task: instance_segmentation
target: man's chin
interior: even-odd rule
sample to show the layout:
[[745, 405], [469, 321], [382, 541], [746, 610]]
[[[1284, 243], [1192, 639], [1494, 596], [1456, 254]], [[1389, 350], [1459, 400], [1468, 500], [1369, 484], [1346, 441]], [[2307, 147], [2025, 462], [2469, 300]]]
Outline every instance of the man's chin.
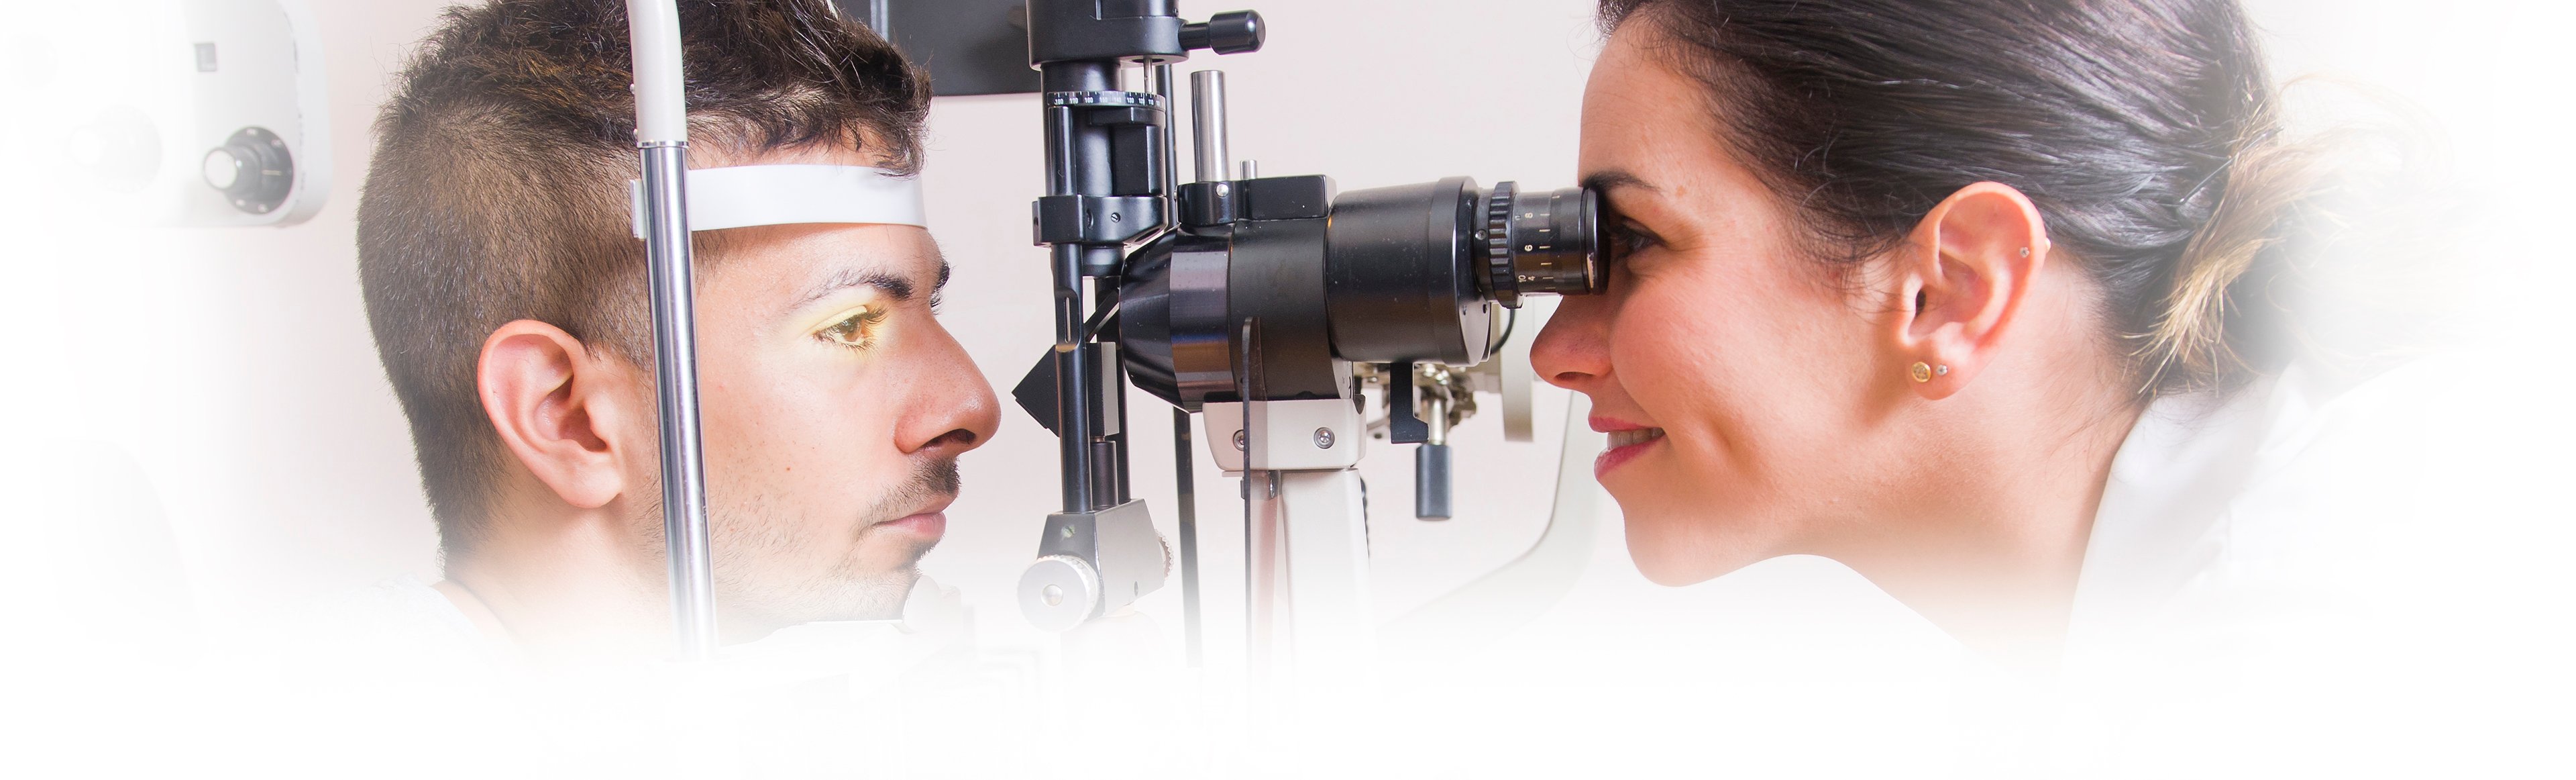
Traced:
[[720, 582], [719, 593], [731, 590], [730, 610], [753, 624], [765, 624], [769, 630], [813, 622], [899, 619], [910, 590], [920, 577], [917, 567], [907, 564], [892, 570], [877, 568], [866, 572], [838, 571], [800, 584], [775, 583], [764, 586], [749, 585], [726, 588]]
[[907, 565], [896, 571], [873, 575], [862, 581], [848, 582], [844, 600], [837, 600], [838, 604], [816, 604], [817, 612], [823, 615], [812, 620], [885, 620], [902, 618], [904, 606], [912, 588], [921, 579], [917, 566]]

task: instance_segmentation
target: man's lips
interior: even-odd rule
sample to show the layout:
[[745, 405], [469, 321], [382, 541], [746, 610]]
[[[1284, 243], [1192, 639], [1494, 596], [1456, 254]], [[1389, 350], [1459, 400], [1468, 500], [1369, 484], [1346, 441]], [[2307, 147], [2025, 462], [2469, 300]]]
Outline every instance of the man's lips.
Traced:
[[913, 514], [876, 524], [877, 527], [911, 534], [935, 541], [943, 536], [946, 523], [944, 509], [954, 501], [955, 495], [941, 497]]
[[1665, 439], [1665, 432], [1662, 428], [1643, 425], [1594, 414], [1587, 420], [1593, 430], [1609, 434], [1606, 449], [1596, 458], [1595, 469], [1596, 481], [1621, 465], [1642, 455]]
[[946, 519], [943, 512], [931, 512], [911, 515], [882, 523], [877, 526], [934, 540], [941, 538], [944, 534]]

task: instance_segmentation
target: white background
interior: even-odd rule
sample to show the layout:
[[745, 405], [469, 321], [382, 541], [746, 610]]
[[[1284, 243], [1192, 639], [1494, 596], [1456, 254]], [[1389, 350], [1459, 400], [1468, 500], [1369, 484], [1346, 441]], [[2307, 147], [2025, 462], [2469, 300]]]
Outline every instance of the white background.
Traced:
[[[437, 579], [434, 531], [419, 491], [406, 429], [369, 339], [355, 274], [352, 213], [372, 142], [369, 126], [394, 72], [445, 3], [431, 0], [318, 0], [337, 180], [319, 217], [286, 229], [154, 230], [24, 179], [0, 190], [9, 217], [3, 379], [13, 456], [133, 464], [130, 475], [97, 477], [122, 500], [157, 506], [167, 528], [58, 528], [12, 511], [13, 562], [60, 578], [183, 577], [188, 607], [213, 623], [401, 575]], [[1836, 565], [1784, 559], [1701, 585], [1669, 590], [1642, 582], [1620, 550], [1616, 506], [1601, 498], [1593, 563], [1579, 586], [1503, 650], [1461, 659], [1456, 674], [1583, 682], [1609, 692], [1590, 705], [1687, 708], [1717, 720], [1671, 733], [1589, 734], [1605, 740], [1724, 740], [1747, 761], [1833, 754], [1855, 771], [1935, 749], [1932, 737], [1856, 750], [1835, 735], [1931, 714], [1952, 694], [1911, 682], [1955, 659], [1949, 640]], [[1599, 40], [1585, 0], [1262, 0], [1270, 44], [1259, 54], [1194, 59], [1183, 68], [1222, 67], [1230, 73], [1235, 158], [1259, 160], [1264, 174], [1329, 173], [1345, 190], [1462, 175], [1555, 187], [1572, 183], [1579, 94]], [[2566, 309], [2546, 292], [2565, 288], [2562, 199], [2567, 11], [2558, 3], [2251, 0], [2286, 74], [2333, 71], [2393, 88], [2437, 118], [2466, 181], [2512, 215], [2487, 231], [2534, 230], [2542, 240], [2499, 243], [2523, 254], [2487, 311], [2505, 317]], [[933, 230], [956, 269], [943, 317], [1004, 397], [1049, 341], [1045, 266], [1028, 239], [1028, 204], [1041, 190], [1038, 111], [1033, 96], [941, 98], [933, 105], [925, 179]], [[1490, 415], [1457, 435], [1459, 519], [1433, 525], [1409, 517], [1410, 453], [1380, 446], [1369, 463], [1380, 616], [1398, 615], [1517, 555], [1543, 527], [1564, 392], [1541, 389], [1537, 444], [1504, 444]], [[1045, 645], [1018, 620], [1009, 591], [1057, 497], [1053, 438], [1009, 407], [998, 440], [963, 460], [966, 488], [926, 572], [963, 592], [996, 647]], [[42, 162], [59, 107], [88, 89], [70, 63], [134, 7], [50, 6], [0, 37], [7, 145]], [[1237, 631], [1239, 515], [1233, 487], [1201, 455], [1198, 473], [1212, 643]], [[1136, 491], [1172, 523], [1167, 406], [1131, 393]], [[172, 557], [65, 554], [82, 545], [163, 534]], [[1139, 606], [1177, 636], [1176, 584]], [[1876, 690], [1871, 712], [1844, 706], [1842, 692]], [[1678, 701], [1657, 692], [1673, 684], [1710, 697]], [[1832, 672], [1781, 683], [1779, 668]], [[1452, 725], [1462, 740], [1495, 723]]]

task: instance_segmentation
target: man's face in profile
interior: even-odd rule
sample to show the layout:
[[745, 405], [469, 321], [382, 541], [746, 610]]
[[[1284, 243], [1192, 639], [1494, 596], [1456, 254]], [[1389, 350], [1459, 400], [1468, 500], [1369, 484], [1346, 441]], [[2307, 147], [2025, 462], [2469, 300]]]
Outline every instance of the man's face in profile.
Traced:
[[[948, 268], [926, 229], [899, 225], [803, 224], [730, 229], [713, 233], [722, 259], [697, 278], [697, 350], [716, 592], [730, 624], [772, 628], [801, 622], [895, 617], [917, 575], [915, 564], [945, 533], [944, 510], [959, 490], [955, 457], [989, 440], [997, 426], [997, 402], [986, 380], [932, 312]], [[869, 165], [853, 152], [758, 157], [749, 164], [806, 163]], [[632, 523], [639, 542], [658, 555], [664, 541], [658, 506]], [[634, 474], [632, 485], [659, 485], [655, 474]]]

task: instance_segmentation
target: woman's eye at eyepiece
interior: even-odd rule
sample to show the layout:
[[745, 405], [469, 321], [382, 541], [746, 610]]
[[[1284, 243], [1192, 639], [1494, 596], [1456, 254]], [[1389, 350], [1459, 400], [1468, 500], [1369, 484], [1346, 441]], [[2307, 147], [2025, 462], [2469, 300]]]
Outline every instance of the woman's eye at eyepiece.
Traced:
[[1616, 259], [1657, 246], [1659, 242], [1655, 236], [1632, 223], [1624, 221], [1616, 224], [1609, 232], [1609, 258]]

